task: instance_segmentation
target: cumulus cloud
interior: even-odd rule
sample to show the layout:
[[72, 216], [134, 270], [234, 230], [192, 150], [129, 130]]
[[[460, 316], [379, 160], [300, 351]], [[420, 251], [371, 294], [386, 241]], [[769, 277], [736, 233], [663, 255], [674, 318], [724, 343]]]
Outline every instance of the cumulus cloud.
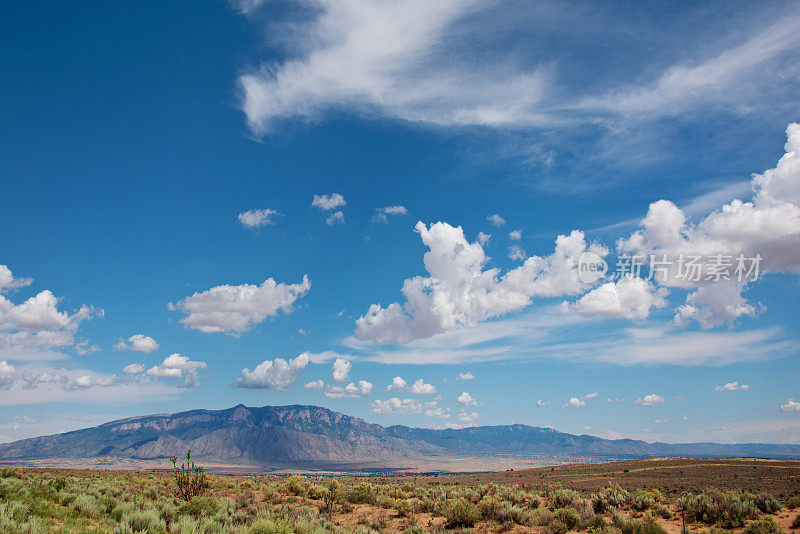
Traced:
[[470, 393], [466, 392], [462, 392], [456, 399], [457, 404], [465, 407], [470, 406], [478, 406], [478, 402], [472, 397]]
[[348, 360], [337, 358], [332, 365], [332, 376], [334, 381], [339, 382], [345, 382], [347, 379], [352, 366]]
[[145, 366], [140, 363], [132, 363], [127, 365], [123, 368], [123, 372], [127, 374], [139, 374], [145, 372]]
[[634, 402], [643, 406], [649, 406], [657, 404], [661, 404], [665, 403], [665, 399], [661, 396], [657, 394], [651, 393], [653, 394], [648, 394], [638, 399]]
[[482, 245], [486, 245], [489, 242], [491, 238], [491, 234], [488, 234], [480, 231], [477, 237], [477, 241]]
[[0, 388], [4, 388], [10, 386], [13, 382], [15, 375], [15, 369], [13, 365], [9, 364], [4, 360], [0, 362]]
[[378, 223], [388, 223], [388, 217], [395, 215], [406, 215], [408, 211], [404, 206], [396, 205], [391, 206], [387, 206], [380, 208], [376, 208], [373, 216], [372, 221]]
[[502, 226], [506, 224], [506, 220], [500, 215], [498, 214], [492, 214], [487, 217], [487, 220], [493, 224], [494, 226], [498, 227]]
[[391, 385], [387, 386], [386, 391], [392, 391], [401, 390], [406, 387], [407, 383], [401, 376], [397, 376], [393, 378]]
[[669, 293], [665, 288], [657, 289], [650, 281], [628, 274], [618, 280], [607, 282], [588, 292], [572, 305], [564, 304], [564, 309], [571, 309], [586, 315], [601, 315], [632, 319], [646, 319], [649, 315], [651, 308], [662, 308], [668, 305], [664, 297]]
[[197, 370], [206, 368], [206, 363], [201, 361], [192, 361], [186, 356], [182, 356], [178, 353], [173, 353], [164, 359], [162, 363], [152, 367], [146, 371], [146, 375], [154, 377], [184, 378], [183, 387], [190, 388], [195, 388], [199, 386]]
[[291, 313], [295, 302], [310, 290], [310, 282], [305, 274], [302, 281], [296, 284], [279, 283], [270, 277], [260, 285], [245, 284], [241, 285], [221, 285], [188, 297], [178, 303], [177, 308], [188, 316], [180, 320], [187, 327], [207, 333], [241, 334], [267, 318], [276, 316], [278, 312]]
[[413, 394], [421, 394], [419, 395], [428, 394], [436, 394], [436, 388], [431, 384], [425, 383], [421, 377], [413, 383], [409, 390]]
[[508, 233], [508, 235], [509, 239], [514, 240], [520, 240], [522, 236], [522, 230], [520, 229], [516, 229]]
[[7, 267], [0, 265], [0, 334], [0, 356], [9, 359], [21, 361], [65, 359], [67, 356], [57, 349], [73, 346], [80, 355], [95, 351], [95, 347], [89, 345], [88, 340], [76, 339], [76, 334], [82, 323], [86, 320], [103, 316], [103, 309], [84, 305], [72, 313], [58, 309], [58, 299], [50, 290], [44, 290], [17, 305], [3, 294], [4, 290], [13, 289], [29, 285], [30, 279], [15, 278]]
[[323, 390], [324, 388], [324, 384], [323, 380], [319, 379], [309, 382], [304, 385], [304, 389], [308, 390], [319, 391]]
[[250, 389], [286, 390], [296, 383], [303, 369], [310, 363], [311, 359], [308, 353], [303, 353], [292, 359], [275, 358], [274, 360], [265, 360], [252, 371], [248, 368], [243, 369], [239, 378], [233, 383], [233, 387]]
[[312, 207], [316, 207], [323, 211], [329, 211], [347, 204], [347, 202], [341, 194], [337, 193], [334, 193], [329, 195], [314, 195], [312, 202]]
[[352, 382], [345, 386], [328, 386], [325, 392], [325, 396], [331, 398], [347, 398], [366, 397], [372, 392], [373, 384], [365, 380], [359, 380], [357, 385]]
[[724, 391], [731, 391], [747, 390], [751, 387], [746, 384], [741, 384], [737, 381], [733, 381], [735, 382], [730, 382], [723, 385], [717, 386], [714, 389], [719, 392]]
[[464, 373], [460, 373], [456, 376], [457, 380], [474, 380], [475, 378], [476, 377], [472, 374], [473, 373], [469, 371]]
[[12, 271], [5, 265], [0, 265], [0, 293], [7, 290], [11, 290], [28, 286], [33, 282], [33, 278], [26, 278], [14, 277]]
[[121, 339], [114, 347], [115, 350], [127, 350], [146, 353], [152, 352], [158, 349], [159, 347], [158, 343], [151, 337], [140, 334], [136, 334], [129, 337], [126, 341]]
[[281, 215], [279, 212], [273, 209], [255, 209], [247, 211], [238, 214], [238, 221], [246, 228], [253, 229], [268, 225], [274, 224], [273, 218]]
[[788, 398], [785, 404], [781, 405], [780, 410], [786, 412], [800, 412], [800, 403], [791, 398]]
[[372, 412], [380, 414], [408, 415], [421, 413], [423, 409], [423, 403], [417, 400], [408, 398], [404, 399], [395, 397], [385, 400], [378, 399], [372, 402]]
[[550, 402], [545, 400], [539, 399], [541, 400], [537, 400], [536, 405], [538, 407], [544, 407], [550, 405]]
[[479, 243], [469, 243], [465, 238], [462, 228], [439, 222], [428, 227], [419, 221], [415, 228], [430, 251], [424, 253], [423, 262], [429, 277], [416, 276], [405, 281], [402, 290], [406, 300], [404, 304], [394, 302], [385, 308], [378, 304], [371, 305], [367, 313], [356, 321], [356, 338], [377, 343], [404, 344], [416, 339], [429, 337], [461, 325], [468, 325], [526, 307], [535, 296], [550, 297], [582, 293], [586, 288], [577, 275], [578, 258], [583, 252], [590, 250], [602, 256], [608, 251], [597, 245], [587, 245], [582, 232], [574, 231], [568, 236], [558, 236], [553, 254], [544, 257], [534, 256], [526, 259], [522, 265], [501, 275], [499, 269], [483, 269], [488, 259]]
[[580, 399], [576, 397], [572, 397], [561, 407], [582, 407], [586, 405], [586, 404], [585, 400]]
[[[708, 215], [696, 224], [691, 224], [683, 211], [670, 201], [660, 200], [651, 204], [639, 230], [616, 244], [620, 253], [652, 257], [663, 264], [655, 275], [656, 281], [663, 286], [690, 288], [685, 305], [679, 307], [675, 318], [678, 323], [696, 321], [705, 329], [732, 322], [740, 317], [755, 315], [757, 307], [747, 302], [742, 293], [750, 282], [765, 272], [800, 274], [800, 124], [790, 124], [787, 128], [787, 141], [784, 154], [775, 167], [753, 177], [752, 183], [754, 195], [751, 201], [734, 200]], [[702, 259], [693, 267], [689, 260], [698, 257]]]

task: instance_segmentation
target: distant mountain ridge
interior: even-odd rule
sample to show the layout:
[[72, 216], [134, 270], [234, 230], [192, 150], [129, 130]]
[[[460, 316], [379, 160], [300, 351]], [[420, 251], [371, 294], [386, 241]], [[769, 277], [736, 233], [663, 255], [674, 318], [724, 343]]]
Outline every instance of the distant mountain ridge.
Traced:
[[625, 459], [663, 456], [726, 457], [746, 456], [779, 459], [800, 459], [800, 445], [746, 444], [734, 445], [707, 443], [678, 444], [652, 443], [629, 439], [609, 440], [592, 436], [567, 434], [548, 428], [533, 427], [521, 424], [436, 430], [398, 426], [385, 427], [321, 407], [300, 405], [252, 407], [238, 406], [223, 410], [194, 410], [185, 412], [132, 417], [81, 430], [0, 444], [0, 461], [19, 461], [55, 458], [121, 458], [142, 460], [166, 458], [190, 449], [205, 461], [226, 464], [271, 467], [330, 468], [347, 469], [366, 464], [460, 457], [538, 456], [568, 458]]

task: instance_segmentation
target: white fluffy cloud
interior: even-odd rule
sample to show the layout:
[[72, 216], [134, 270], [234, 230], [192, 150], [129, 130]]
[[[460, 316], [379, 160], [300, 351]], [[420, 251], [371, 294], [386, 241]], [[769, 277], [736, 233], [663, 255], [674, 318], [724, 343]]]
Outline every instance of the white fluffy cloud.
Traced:
[[541, 400], [537, 400], [536, 405], [538, 407], [544, 407], [550, 405], [550, 402], [545, 400], [539, 399]]
[[406, 387], [407, 383], [401, 376], [397, 376], [393, 378], [391, 385], [387, 386], [386, 391], [392, 391], [401, 390]]
[[312, 202], [312, 206], [324, 211], [329, 211], [347, 204], [347, 202], [341, 194], [337, 193], [335, 193], [328, 195], [314, 195]]
[[58, 299], [50, 290], [44, 290], [17, 305], [3, 294], [4, 290], [13, 289], [29, 285], [32, 280], [16, 278], [6, 266], [0, 264], [0, 356], [7, 359], [20, 361], [65, 359], [66, 355], [56, 349], [71, 346], [81, 355], [96, 350], [85, 340], [76, 339], [76, 334], [83, 321], [103, 316], [103, 310], [95, 307], [83, 305], [73, 313], [58, 310]]
[[786, 412], [800, 412], [800, 403], [791, 398], [788, 398], [785, 404], [781, 405], [780, 410]]
[[421, 413], [423, 409], [423, 403], [417, 400], [408, 398], [404, 399], [395, 397], [385, 400], [378, 399], [372, 402], [372, 412], [382, 414], [408, 415]]
[[373, 384], [364, 380], [359, 380], [357, 385], [352, 382], [345, 386], [329, 386], [325, 392], [325, 396], [331, 398], [345, 398], [366, 397], [372, 392]]
[[417, 394], [421, 395], [428, 394], [436, 394], [436, 388], [431, 384], [423, 382], [425, 381], [421, 378], [414, 382], [411, 386], [409, 390], [413, 394]]
[[201, 361], [192, 361], [186, 356], [182, 356], [177, 353], [173, 353], [164, 359], [162, 363], [152, 367], [146, 371], [146, 375], [154, 377], [185, 378], [182, 387], [189, 388], [195, 388], [200, 386], [198, 379], [197, 370], [206, 368], [206, 363]]
[[309, 382], [304, 385], [304, 389], [308, 390], [319, 391], [323, 390], [324, 388], [324, 384], [323, 380], [319, 379]]
[[6, 291], [28, 286], [33, 282], [33, 278], [24, 278], [14, 277], [12, 271], [5, 265], [0, 265], [0, 292]]
[[294, 303], [311, 289], [308, 277], [304, 275], [302, 281], [296, 284], [283, 284], [269, 278], [260, 285], [245, 284], [241, 285], [221, 285], [188, 297], [178, 303], [177, 307], [188, 316], [180, 320], [187, 327], [208, 333], [222, 332], [232, 334], [238, 334], [246, 331], [267, 318], [276, 316], [278, 312], [291, 313]]
[[286, 390], [296, 383], [301, 373], [311, 360], [309, 353], [303, 353], [292, 359], [275, 358], [274, 360], [266, 360], [260, 364], [252, 371], [248, 368], [243, 369], [239, 378], [234, 382], [233, 386], [238, 388], [255, 389]]
[[464, 373], [460, 373], [456, 376], [457, 380], [472, 380], [476, 379], [472, 372], [469, 371]]
[[508, 235], [509, 239], [514, 240], [520, 240], [522, 236], [522, 230], [520, 229], [516, 229], [508, 233]]
[[282, 215], [277, 211], [273, 209], [255, 209], [239, 213], [237, 219], [246, 228], [252, 229], [274, 224], [273, 216], [274, 217]]
[[651, 308], [664, 308], [667, 304], [665, 297], [668, 291], [664, 288], [657, 289], [651, 282], [639, 277], [628, 275], [617, 280], [605, 283], [583, 295], [578, 301], [571, 305], [565, 304], [563, 309], [572, 309], [587, 315], [602, 315], [633, 319], [644, 319], [648, 317]]
[[582, 407], [586, 405], [586, 404], [585, 400], [580, 399], [576, 397], [572, 397], [561, 407]]
[[136, 334], [129, 337], [126, 342], [125, 340], [121, 340], [114, 346], [115, 350], [127, 350], [146, 353], [152, 352], [158, 349], [159, 347], [158, 343], [151, 337], [140, 334]]
[[145, 366], [140, 363], [132, 363], [127, 365], [123, 368], [123, 372], [127, 374], [139, 374], [145, 372]]
[[334, 381], [339, 382], [345, 382], [348, 378], [349, 373], [353, 365], [347, 360], [338, 358], [332, 363], [332, 377]]
[[15, 369], [13, 365], [9, 364], [4, 360], [0, 362], [0, 388], [4, 388], [10, 386], [13, 382], [15, 375]]
[[[757, 310], [741, 294], [752, 277], [744, 276], [753, 265], [753, 261], [738, 261], [760, 257], [759, 271], [800, 274], [800, 124], [789, 124], [785, 152], [776, 167], [753, 177], [754, 198], [748, 202], [737, 199], [708, 215], [696, 224], [691, 224], [682, 210], [669, 201], [660, 200], [651, 204], [639, 230], [618, 242], [619, 252], [669, 260], [669, 265], [656, 275], [657, 282], [663, 286], [692, 288], [684, 304], [677, 310], [676, 322], [695, 320], [703, 327], [708, 328], [731, 322], [740, 317], [754, 315]], [[686, 260], [690, 257], [714, 258], [720, 255], [732, 258], [730, 263], [720, 269], [724, 274], [721, 280], [712, 271], [707, 260], [700, 262], [702, 268], [699, 278], [683, 276], [688, 270]]]
[[714, 389], [719, 392], [722, 391], [731, 391], [748, 390], [750, 386], [746, 384], [741, 384], [737, 381], [733, 381], [735, 382], [730, 382], [723, 385], [717, 386]]
[[478, 402], [472, 397], [470, 393], [466, 392], [462, 392], [456, 399], [457, 404], [465, 407], [470, 406], [478, 406]]
[[649, 406], [657, 404], [661, 404], [665, 403], [665, 399], [661, 396], [657, 394], [651, 393], [653, 394], [648, 394], [636, 400], [635, 403], [645, 406]]
[[608, 251], [597, 245], [587, 245], [582, 232], [574, 231], [568, 236], [558, 236], [553, 254], [543, 257], [531, 256], [520, 266], [501, 275], [499, 269], [483, 269], [488, 259], [479, 243], [469, 243], [465, 238], [462, 228], [439, 222], [428, 227], [419, 221], [415, 228], [429, 250], [422, 258], [429, 277], [416, 276], [405, 281], [402, 289], [406, 302], [402, 305], [396, 301], [385, 308], [378, 304], [371, 305], [368, 313], [356, 321], [356, 338], [373, 342], [403, 344], [416, 339], [429, 337], [461, 325], [471, 324], [529, 306], [534, 296], [550, 297], [576, 294], [584, 291], [587, 287], [578, 279], [577, 270], [579, 255], [588, 250], [603, 256]]
[[373, 222], [384, 223], [388, 223], [389, 216], [398, 215], [405, 215], [409, 212], [404, 206], [398, 205], [391, 206], [387, 206], [380, 208], [376, 208], [372, 220]]
[[491, 234], [483, 233], [485, 232], [479, 232], [478, 237], [477, 235], [477, 240], [482, 246], [487, 244], [491, 239]]

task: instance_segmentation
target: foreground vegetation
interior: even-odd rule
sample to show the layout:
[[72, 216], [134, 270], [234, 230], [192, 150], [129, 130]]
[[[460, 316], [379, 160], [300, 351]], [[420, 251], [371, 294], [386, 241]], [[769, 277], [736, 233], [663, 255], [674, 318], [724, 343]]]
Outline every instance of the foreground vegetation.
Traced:
[[[161, 473], [108, 472], [64, 472], [49, 470], [1, 469], [0, 474], [0, 533], [76, 532], [155, 533], [217, 533], [296, 534], [399, 532], [410, 534], [451, 531], [500, 532], [512, 531], [560, 534], [575, 530], [589, 534], [661, 534], [686, 533], [734, 531], [750, 534], [771, 534], [800, 528], [800, 495], [785, 495], [781, 501], [769, 494], [710, 489], [700, 492], [665, 495], [657, 490], [628, 490], [613, 485], [594, 492], [582, 492], [560, 487], [535, 487], [517, 484], [450, 484], [443, 482], [419, 482], [410, 477], [391, 479], [300, 477], [252, 477], [208, 476], [196, 470], [174, 476]], [[195, 484], [188, 495], [181, 484]]]

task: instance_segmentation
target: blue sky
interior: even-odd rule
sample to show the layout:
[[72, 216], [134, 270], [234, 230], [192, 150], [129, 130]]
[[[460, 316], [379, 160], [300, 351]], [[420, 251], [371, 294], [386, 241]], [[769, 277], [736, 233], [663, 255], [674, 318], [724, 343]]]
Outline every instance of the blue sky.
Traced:
[[[797, 2], [676, 4], [632, 8], [626, 4], [368, 0], [274, 2], [270, 1], [55, 5], [35, 2], [1, 7], [0, 176], [2, 187], [0, 270], [0, 436], [3, 441], [78, 428], [129, 415], [245, 405], [312, 403], [382, 423], [434, 427], [522, 423], [593, 435], [669, 441], [800, 442], [799, 326], [800, 211], [800, 81], [800, 18]], [[659, 281], [612, 276], [621, 256], [667, 256], [673, 266], [682, 255], [762, 257], [758, 281], [685, 281], [672, 269]], [[610, 264], [606, 278], [585, 282], [576, 271], [588, 252]]]

